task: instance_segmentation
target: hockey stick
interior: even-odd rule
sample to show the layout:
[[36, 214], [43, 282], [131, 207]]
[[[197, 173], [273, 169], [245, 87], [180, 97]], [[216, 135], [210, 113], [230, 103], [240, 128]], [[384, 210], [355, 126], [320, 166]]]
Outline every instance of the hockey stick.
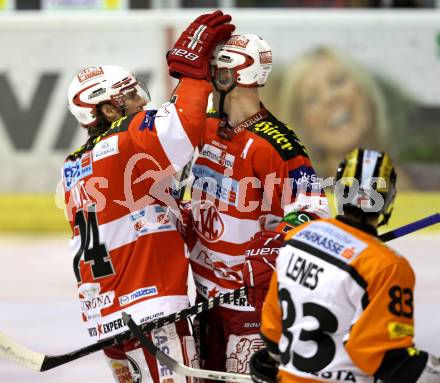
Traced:
[[[0, 356], [7, 358], [27, 367], [40, 372], [54, 368], [105, 348], [119, 343], [124, 340], [133, 337], [130, 330], [68, 353], [59, 355], [47, 355], [33, 351], [19, 344], [0, 332]], [[220, 295], [214, 298], [204, 301], [180, 311], [144, 324], [141, 327], [142, 331], [150, 331], [177, 322], [226, 303], [230, 303], [237, 299], [245, 297], [247, 288], [243, 287]]]
[[386, 242], [400, 237], [433, 225], [440, 223], [440, 213], [434, 213], [434, 214], [408, 224], [396, 229], [380, 235], [379, 237], [382, 241]]
[[217, 371], [192, 368], [185, 365], [177, 361], [157, 348], [152, 341], [148, 339], [142, 330], [127, 313], [122, 312], [122, 317], [125, 323], [140, 342], [159, 362], [178, 374], [190, 377], [215, 380], [236, 382], [241, 383], [247, 383], [252, 382], [250, 375]]
[[[125, 332], [68, 353], [54, 356], [36, 352], [29, 349], [19, 344], [1, 333], [0, 334], [0, 356], [10, 359], [18, 363], [37, 371], [46, 371], [98, 351], [127, 339], [131, 336], [131, 331]], [[218, 306], [225, 303], [229, 303], [245, 296], [245, 287], [226, 293], [170, 315], [142, 325], [141, 327], [143, 331], [149, 331], [190, 317]], [[432, 225], [439, 223], [440, 214], [437, 213], [381, 235], [380, 238], [384, 241], [388, 241], [408, 234], [426, 227]]]

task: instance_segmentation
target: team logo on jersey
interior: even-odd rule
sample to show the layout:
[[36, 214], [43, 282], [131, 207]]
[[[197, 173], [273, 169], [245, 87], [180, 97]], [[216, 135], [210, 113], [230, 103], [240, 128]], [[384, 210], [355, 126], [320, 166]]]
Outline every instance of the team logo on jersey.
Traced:
[[92, 152], [93, 154], [93, 161], [97, 161], [102, 159], [119, 153], [118, 144], [118, 140], [119, 136], [118, 135], [114, 135], [104, 140], [98, 142], [95, 146]]
[[70, 191], [77, 182], [82, 179], [93, 173], [93, 169], [92, 164], [90, 153], [85, 153], [82, 157], [74, 161], [68, 161], [64, 163], [63, 171], [63, 175], [66, 191]]
[[237, 198], [239, 186], [238, 181], [233, 179], [213, 170], [206, 166], [196, 164], [193, 167], [193, 172], [195, 179], [193, 185], [193, 189], [200, 190], [213, 196], [226, 204], [235, 206], [238, 203]]
[[166, 224], [170, 222], [170, 220], [167, 214], [166, 213], [162, 213], [157, 216], [157, 221], [158, 223], [164, 225], [162, 224]]
[[235, 160], [235, 156], [231, 155], [220, 149], [214, 146], [209, 144], [205, 144], [200, 153], [199, 157], [207, 159], [214, 163], [228, 168], [232, 168]]
[[119, 302], [120, 306], [125, 306], [131, 303], [140, 299], [158, 294], [158, 291], [156, 286], [151, 286], [147, 287], [141, 288], [128, 294], [120, 296], [119, 298]]
[[79, 297], [81, 304], [81, 309], [84, 315], [87, 319], [85, 320], [91, 320], [101, 316], [101, 309], [108, 307], [114, 304], [113, 303], [115, 295], [114, 291], [105, 292], [105, 293], [100, 294], [101, 287], [99, 283], [83, 283], [78, 289]]
[[222, 236], [224, 232], [225, 226], [217, 209], [214, 205], [210, 205], [208, 208], [200, 209], [199, 215], [194, 221], [194, 226], [199, 235], [209, 242], [215, 242], [219, 240]]

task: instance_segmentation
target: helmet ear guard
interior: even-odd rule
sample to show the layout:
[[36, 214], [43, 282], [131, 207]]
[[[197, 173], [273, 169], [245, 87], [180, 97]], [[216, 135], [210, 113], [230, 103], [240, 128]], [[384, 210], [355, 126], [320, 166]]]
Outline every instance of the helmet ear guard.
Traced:
[[339, 165], [336, 176], [336, 185], [335, 192], [338, 203], [338, 207], [342, 208], [343, 212], [353, 214], [367, 218], [370, 217], [382, 217], [378, 225], [379, 226], [386, 224], [390, 218], [396, 193], [396, 174], [391, 159], [387, 154], [373, 150], [356, 149], [346, 155], [343, 161]]

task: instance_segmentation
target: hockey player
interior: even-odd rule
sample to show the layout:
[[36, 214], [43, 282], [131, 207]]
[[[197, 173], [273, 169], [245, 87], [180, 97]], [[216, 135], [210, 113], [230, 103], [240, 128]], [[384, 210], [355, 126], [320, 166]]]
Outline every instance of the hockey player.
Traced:
[[[337, 196], [345, 214], [332, 219], [326, 219], [309, 222], [290, 231], [276, 261], [276, 267], [263, 308], [261, 332], [268, 349], [261, 350], [252, 357], [251, 370], [255, 382], [302, 382], [339, 382], [440, 383], [440, 360], [414, 346], [414, 273], [408, 261], [377, 239], [377, 227], [388, 222], [396, 192], [396, 176], [390, 157], [386, 154], [371, 150], [356, 149], [348, 154], [338, 169], [336, 179], [343, 186], [343, 193]], [[373, 183], [371, 177], [378, 177], [377, 183]]]
[[[242, 270], [250, 240], [258, 231], [275, 229], [286, 214], [292, 227], [304, 220], [313, 219], [327, 214], [327, 201], [321, 190], [305, 148], [292, 130], [271, 114], [261, 103], [258, 88], [264, 86], [272, 66], [272, 53], [268, 43], [254, 34], [234, 35], [216, 50], [212, 64], [212, 79], [215, 89], [213, 96], [215, 110], [208, 114], [207, 127], [199, 155], [192, 169], [195, 178], [192, 188], [193, 237], [187, 236], [190, 252], [191, 265], [199, 300], [207, 299], [243, 286]], [[198, 340], [203, 368], [242, 373], [249, 372], [249, 358], [252, 353], [263, 346], [259, 336], [260, 310], [249, 303], [246, 298], [199, 315], [195, 321], [195, 334]]]
[[[188, 306], [187, 287], [188, 261], [185, 255], [183, 242], [166, 214], [169, 178], [191, 158], [194, 148], [199, 145], [205, 126], [207, 102], [211, 90], [209, 68], [209, 60], [217, 43], [228, 38], [235, 27], [229, 23], [231, 17], [218, 12], [198, 17], [182, 34], [167, 56], [170, 75], [181, 79], [170, 102], [164, 104], [157, 110], [143, 110], [149, 100], [148, 92], [130, 72], [115, 66], [90, 67], [80, 72], [71, 83], [68, 93], [69, 109], [90, 135], [85, 145], [68, 156], [63, 166], [63, 180], [67, 212], [72, 229], [73, 266], [84, 320], [91, 338], [98, 341], [127, 330], [121, 318], [121, 311], [127, 311], [139, 324], [176, 312]], [[175, 374], [163, 366], [134, 340], [130, 340], [104, 351], [116, 382], [185, 382], [185, 378]], [[186, 320], [151, 332], [151, 337], [158, 347], [182, 362], [192, 366], [197, 360], [194, 343]]]

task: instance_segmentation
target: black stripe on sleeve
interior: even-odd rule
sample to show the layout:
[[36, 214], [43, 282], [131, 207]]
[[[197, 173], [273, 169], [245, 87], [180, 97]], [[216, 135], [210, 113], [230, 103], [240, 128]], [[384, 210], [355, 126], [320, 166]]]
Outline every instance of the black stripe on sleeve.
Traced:
[[427, 363], [428, 355], [425, 351], [421, 351], [411, 356], [408, 351], [408, 349], [394, 349], [386, 352], [379, 368], [374, 375], [374, 377], [378, 378], [388, 383], [415, 383], [422, 373]]

